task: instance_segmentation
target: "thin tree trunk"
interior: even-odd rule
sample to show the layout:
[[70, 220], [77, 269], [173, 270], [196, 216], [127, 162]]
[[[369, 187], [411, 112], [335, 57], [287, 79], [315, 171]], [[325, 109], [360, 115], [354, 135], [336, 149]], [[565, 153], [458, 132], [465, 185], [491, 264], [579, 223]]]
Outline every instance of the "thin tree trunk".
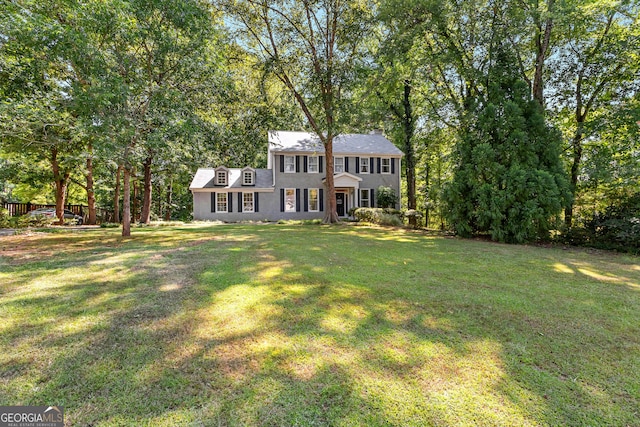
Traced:
[[70, 171], [61, 171], [60, 165], [57, 156], [58, 152], [56, 147], [51, 148], [51, 162], [56, 190], [55, 194], [56, 204], [56, 216], [59, 220], [55, 223], [61, 226], [64, 222], [64, 207], [66, 192], [70, 175]]
[[543, 75], [546, 56], [549, 49], [552, 27], [553, 29], [553, 20], [551, 15], [553, 10], [554, 0], [549, 0], [547, 10], [548, 16], [545, 21], [544, 30], [543, 30], [541, 22], [537, 24], [537, 34], [535, 39], [536, 51], [536, 59], [533, 84], [532, 93], [533, 91], [533, 98], [542, 106], [544, 106], [544, 96], [543, 92], [544, 86]]
[[121, 188], [120, 178], [123, 167], [122, 165], [119, 165], [116, 172], [116, 181], [114, 195], [114, 217], [113, 221], [116, 223], [120, 223], [120, 186]]
[[169, 221], [171, 219], [172, 201], [172, 178], [169, 178], [169, 183], [167, 187], [166, 200], [166, 206], [164, 218], [165, 221]]
[[[403, 116], [405, 164], [406, 170], [407, 189], [408, 209], [415, 210], [417, 205], [416, 198], [416, 186], [415, 167], [416, 163], [413, 143], [414, 129], [414, 124], [412, 107], [410, 97], [411, 89], [410, 80], [404, 80], [403, 103], [404, 112]], [[416, 220], [415, 216], [411, 216], [409, 220], [409, 225], [414, 228], [416, 227]]]
[[88, 213], [87, 224], [92, 225], [96, 225], [96, 201], [95, 196], [93, 175], [92, 152], [92, 146], [93, 145], [89, 144], [88, 149], [89, 153], [86, 160], [87, 175], [86, 176], [86, 189], [87, 195]]
[[131, 172], [132, 177], [133, 197], [131, 213], [131, 217], [133, 222], [137, 222], [139, 218], [138, 214], [139, 210], [139, 181], [137, 178], [135, 168]]
[[152, 194], [151, 168], [152, 162], [152, 156], [148, 156], [143, 164], [144, 168], [144, 173], [143, 196], [143, 202], [140, 220], [141, 223], [148, 224], [150, 223], [151, 212]]
[[581, 121], [579, 116], [578, 120], [576, 132], [572, 141], [572, 146], [573, 156], [570, 173], [570, 188], [572, 197], [565, 209], [565, 225], [567, 229], [571, 228], [573, 224], [573, 209], [575, 202], [575, 197], [577, 190], [578, 177], [581, 164], [582, 152], [582, 141], [584, 132], [583, 127], [584, 123]]
[[123, 200], [123, 222], [122, 237], [129, 237], [131, 234], [131, 214], [130, 181], [130, 172], [129, 168], [125, 167], [124, 169], [123, 184], [123, 191], [124, 195]]

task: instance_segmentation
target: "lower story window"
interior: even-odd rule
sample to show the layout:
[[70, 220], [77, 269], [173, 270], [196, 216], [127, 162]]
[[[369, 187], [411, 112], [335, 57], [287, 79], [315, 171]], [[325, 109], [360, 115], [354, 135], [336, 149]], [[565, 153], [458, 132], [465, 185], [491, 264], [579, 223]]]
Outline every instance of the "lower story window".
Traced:
[[254, 212], [254, 194], [252, 193], [243, 193], [243, 212]]
[[315, 212], [319, 211], [319, 203], [318, 205], [319, 197], [319, 190], [317, 189], [309, 189], [309, 191], [308, 210], [311, 212]]
[[295, 189], [285, 189], [285, 212], [295, 212], [296, 210], [296, 196]]
[[217, 203], [215, 204], [217, 204], [216, 208], [217, 212], [227, 212], [228, 210], [227, 197], [227, 193], [217, 193], [216, 199]]
[[360, 207], [370, 207], [370, 194], [369, 189], [360, 189]]

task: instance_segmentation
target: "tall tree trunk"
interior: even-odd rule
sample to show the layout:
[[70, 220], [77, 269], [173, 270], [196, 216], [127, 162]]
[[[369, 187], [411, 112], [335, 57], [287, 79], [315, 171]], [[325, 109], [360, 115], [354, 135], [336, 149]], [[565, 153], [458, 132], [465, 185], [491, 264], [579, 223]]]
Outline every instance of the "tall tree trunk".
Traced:
[[[413, 141], [415, 128], [414, 124], [413, 113], [410, 97], [411, 89], [411, 85], [409, 80], [404, 80], [403, 105], [404, 112], [403, 117], [405, 162], [407, 186], [408, 209], [415, 210], [417, 206], [416, 197], [416, 181], [415, 170], [416, 162]], [[415, 216], [411, 216], [409, 220], [410, 226], [416, 228], [416, 220]]]
[[554, 0], [549, 0], [547, 6], [547, 11], [548, 15], [543, 26], [542, 22], [537, 22], [537, 33], [535, 38], [536, 52], [536, 58], [532, 91], [534, 100], [535, 100], [542, 106], [544, 106], [544, 96], [543, 92], [544, 86], [543, 76], [545, 60], [548, 52], [553, 24], [553, 20], [552, 16], [554, 4]]
[[430, 212], [429, 194], [430, 184], [430, 166], [429, 162], [430, 158], [428, 157], [425, 163], [425, 201], [426, 199], [425, 208], [425, 229], [428, 229], [429, 224]]
[[114, 195], [114, 217], [113, 221], [116, 223], [120, 223], [120, 191], [121, 187], [120, 178], [123, 168], [122, 164], [118, 166], [116, 173], [116, 181]]
[[131, 212], [130, 181], [130, 177], [131, 173], [128, 167], [124, 167], [123, 186], [123, 191], [124, 195], [123, 200], [123, 222], [122, 236], [127, 237], [131, 235]]
[[572, 148], [573, 156], [570, 173], [570, 188], [572, 197], [565, 209], [565, 225], [567, 229], [572, 227], [573, 221], [573, 209], [575, 202], [575, 198], [577, 191], [578, 176], [581, 164], [582, 152], [582, 142], [584, 134], [584, 124], [582, 115], [578, 115], [577, 129], [572, 141]]
[[169, 177], [169, 182], [167, 187], [166, 200], [166, 207], [165, 211], [164, 218], [165, 221], [169, 221], [171, 219], [172, 201], [172, 177]]
[[96, 201], [95, 196], [93, 175], [92, 152], [92, 146], [93, 145], [89, 144], [88, 149], [89, 153], [86, 160], [86, 166], [87, 170], [86, 179], [86, 189], [87, 195], [88, 213], [87, 224], [92, 225], [96, 225]]
[[333, 135], [327, 135], [325, 144], [326, 170], [326, 177], [327, 197], [324, 217], [323, 222], [328, 224], [332, 223], [336, 223], [340, 221], [337, 212], [334, 179], [333, 148]]
[[144, 165], [144, 174], [143, 197], [143, 201], [140, 222], [146, 224], [150, 223], [151, 210], [152, 196], [151, 165], [152, 165], [152, 157], [150, 154], [145, 160]]
[[139, 181], [137, 178], [135, 169], [132, 169], [131, 174], [132, 177], [133, 197], [131, 213], [132, 220], [135, 224], [139, 218], [138, 214], [139, 210]]
[[64, 224], [64, 206], [67, 188], [70, 176], [70, 171], [62, 171], [57, 157], [58, 153], [57, 148], [53, 147], [51, 150], [51, 162], [56, 190], [55, 195], [56, 203], [56, 216], [59, 220], [55, 223], [59, 225]]

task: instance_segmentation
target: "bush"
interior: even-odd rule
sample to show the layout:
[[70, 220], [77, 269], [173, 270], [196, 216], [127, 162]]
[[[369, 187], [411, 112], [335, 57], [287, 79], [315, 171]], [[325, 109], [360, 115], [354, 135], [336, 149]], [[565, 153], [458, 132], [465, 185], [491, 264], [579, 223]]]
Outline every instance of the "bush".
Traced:
[[121, 225], [118, 223], [114, 223], [106, 222], [100, 224], [100, 228], [117, 228]]
[[367, 222], [375, 224], [397, 226], [403, 226], [402, 212], [396, 209], [388, 208], [357, 208], [354, 212], [354, 216], [358, 221]]
[[0, 228], [9, 228], [10, 226], [10, 218], [8, 210], [1, 208], [0, 209]]
[[34, 227], [38, 228], [47, 227], [51, 225], [58, 218], [48, 218], [43, 215], [29, 216], [31, 215], [22, 215], [16, 219], [14, 224], [16, 228], [21, 228]]
[[410, 224], [411, 223], [413, 218], [413, 224], [414, 222], [416, 229], [421, 224], [421, 220], [423, 217], [423, 213], [417, 210], [411, 209], [412, 210], [408, 210], [403, 213], [404, 218], [408, 219]]
[[563, 243], [568, 244], [582, 246], [640, 254], [640, 192], [629, 197], [622, 199], [606, 208], [604, 212], [595, 214], [589, 218], [579, 218], [574, 222], [575, 226], [565, 232], [561, 237]]
[[377, 205], [381, 208], [393, 208], [397, 204], [398, 198], [397, 194], [396, 194], [395, 190], [389, 187], [380, 186], [377, 190], [377, 194], [376, 201]]

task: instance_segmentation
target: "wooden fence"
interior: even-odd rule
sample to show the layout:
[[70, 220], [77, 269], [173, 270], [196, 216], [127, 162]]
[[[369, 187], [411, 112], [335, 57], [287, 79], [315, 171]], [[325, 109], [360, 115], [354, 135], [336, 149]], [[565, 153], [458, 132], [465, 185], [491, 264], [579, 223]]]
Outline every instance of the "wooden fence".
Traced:
[[[23, 215], [33, 210], [41, 208], [55, 208], [55, 205], [51, 204], [14, 203], [2, 203], [3, 208], [8, 210], [10, 216], [14, 217]], [[102, 208], [96, 208], [97, 223], [105, 222], [109, 222], [113, 220], [113, 211]], [[64, 206], [65, 209], [69, 210], [75, 214], [82, 216], [86, 221], [88, 213], [88, 206], [82, 205], [75, 205], [69, 204]]]

